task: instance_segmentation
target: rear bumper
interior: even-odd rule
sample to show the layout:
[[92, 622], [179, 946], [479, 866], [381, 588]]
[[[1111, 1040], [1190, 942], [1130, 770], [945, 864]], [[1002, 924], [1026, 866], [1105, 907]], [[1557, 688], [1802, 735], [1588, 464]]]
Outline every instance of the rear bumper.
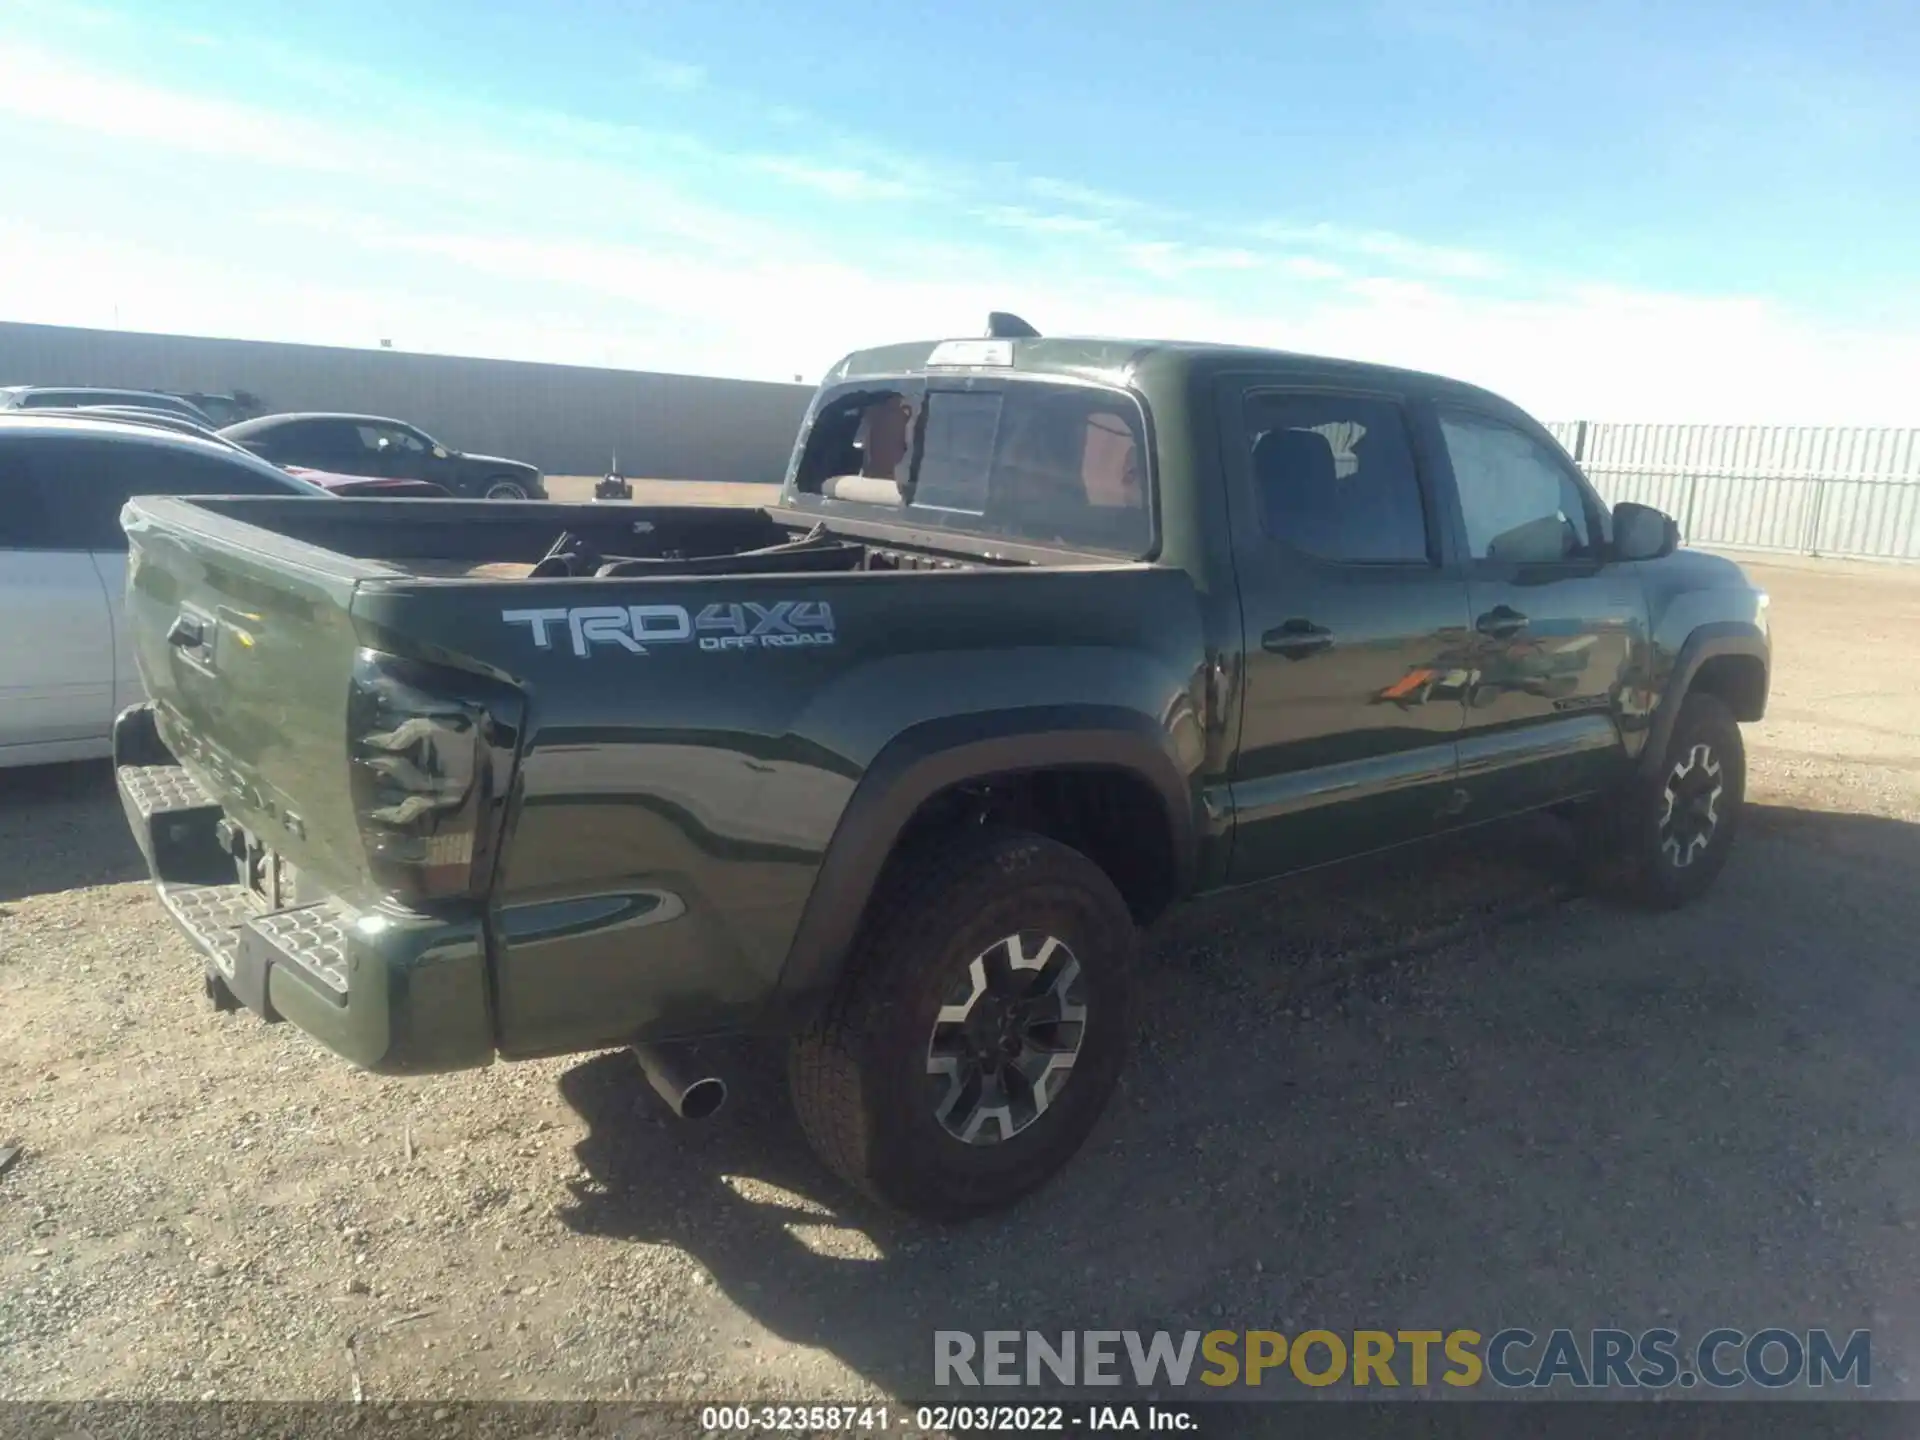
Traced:
[[263, 1021], [290, 1021], [347, 1060], [378, 1073], [407, 1074], [478, 1068], [496, 1055], [483, 923], [352, 908], [331, 897], [271, 909], [240, 881], [239, 863], [222, 837], [222, 810], [160, 742], [148, 705], [121, 714], [113, 731], [116, 780], [127, 817], [165, 909], [203, 955], [208, 974]]

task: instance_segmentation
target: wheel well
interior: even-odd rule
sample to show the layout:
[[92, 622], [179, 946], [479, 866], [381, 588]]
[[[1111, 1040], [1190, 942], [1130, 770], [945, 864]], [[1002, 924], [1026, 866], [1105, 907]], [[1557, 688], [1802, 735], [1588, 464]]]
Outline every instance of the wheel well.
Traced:
[[1161, 798], [1150, 783], [1132, 771], [1116, 766], [1072, 766], [1003, 773], [971, 779], [935, 793], [920, 805], [896, 841], [895, 854], [941, 832], [979, 824], [1003, 824], [1048, 836], [1085, 854], [1109, 876], [1139, 924], [1149, 924], [1176, 899], [1177, 871], [1172, 825]]
[[1716, 656], [1705, 661], [1696, 673], [1690, 685], [1691, 691], [1712, 694], [1727, 704], [1737, 720], [1745, 722], [1758, 721], [1763, 717], [1768, 693], [1768, 677], [1765, 665], [1757, 656], [1730, 654]]

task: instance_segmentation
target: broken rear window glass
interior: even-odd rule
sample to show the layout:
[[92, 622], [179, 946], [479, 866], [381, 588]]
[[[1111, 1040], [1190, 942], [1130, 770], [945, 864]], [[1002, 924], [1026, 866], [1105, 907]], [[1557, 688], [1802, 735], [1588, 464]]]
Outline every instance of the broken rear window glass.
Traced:
[[817, 411], [797, 475], [796, 489], [848, 506], [882, 506], [917, 524], [1050, 547], [1091, 550], [1134, 558], [1148, 553], [1154, 539], [1142, 417], [1132, 396], [1087, 386], [1030, 382], [951, 388], [903, 382], [898, 386], [855, 386], [828, 397]]

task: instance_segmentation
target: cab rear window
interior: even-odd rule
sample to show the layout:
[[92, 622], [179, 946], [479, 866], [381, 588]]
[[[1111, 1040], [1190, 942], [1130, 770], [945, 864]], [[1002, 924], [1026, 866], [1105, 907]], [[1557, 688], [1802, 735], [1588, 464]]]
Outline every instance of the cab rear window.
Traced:
[[1144, 428], [1138, 402], [1123, 393], [1094, 387], [1029, 381], [943, 385], [940, 381], [905, 380], [848, 386], [826, 396], [817, 407], [794, 478], [795, 490], [850, 513], [868, 512], [920, 526], [1047, 547], [1088, 550], [1136, 559], [1152, 552], [1152, 502]]

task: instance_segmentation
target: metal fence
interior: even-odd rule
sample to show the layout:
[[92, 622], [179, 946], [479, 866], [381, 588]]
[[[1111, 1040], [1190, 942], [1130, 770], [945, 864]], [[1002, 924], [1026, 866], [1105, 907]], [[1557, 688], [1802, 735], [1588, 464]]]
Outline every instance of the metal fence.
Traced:
[[1688, 543], [1854, 558], [1920, 560], [1920, 429], [1625, 424], [1578, 421], [1549, 426], [1610, 504], [1630, 500], [1655, 506], [1675, 516]]

